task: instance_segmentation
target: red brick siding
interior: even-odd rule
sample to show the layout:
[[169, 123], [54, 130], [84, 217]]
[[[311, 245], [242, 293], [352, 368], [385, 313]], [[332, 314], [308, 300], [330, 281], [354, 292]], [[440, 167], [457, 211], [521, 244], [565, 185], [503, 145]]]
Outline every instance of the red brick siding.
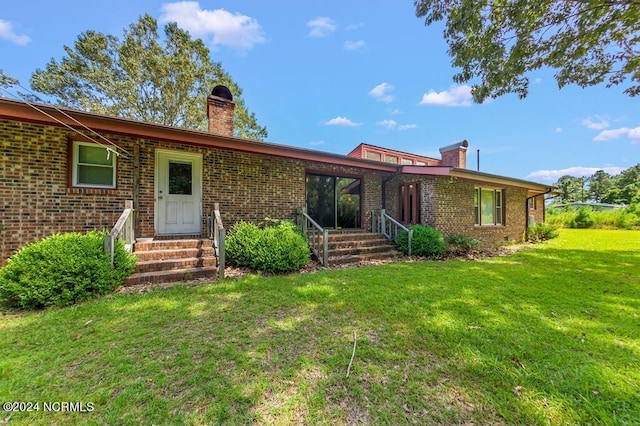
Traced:
[[212, 96], [208, 96], [207, 102], [208, 129], [210, 133], [225, 136], [233, 136], [234, 130], [234, 119], [235, 103], [231, 101], [226, 100]]
[[466, 148], [460, 148], [440, 153], [442, 156], [441, 165], [446, 166], [461, 168], [466, 168]]
[[94, 229], [111, 229], [124, 207], [125, 199], [135, 199], [137, 212], [137, 235], [141, 237], [154, 237], [155, 181], [156, 149], [164, 149], [203, 154], [203, 231], [207, 214], [212, 211], [215, 201], [220, 204], [223, 221], [227, 227], [239, 220], [260, 221], [267, 217], [292, 219], [296, 211], [305, 206], [305, 174], [307, 170], [320, 171], [338, 175], [342, 174], [360, 176], [363, 181], [363, 229], [370, 229], [371, 210], [381, 208], [381, 182], [384, 174], [355, 168], [248, 153], [110, 135], [105, 135], [133, 155], [119, 157], [117, 161], [117, 188], [113, 190], [68, 188], [67, 182], [68, 164], [68, 139], [76, 136], [72, 131], [62, 128], [0, 120], [0, 144], [2, 155], [0, 161], [0, 222], [5, 228], [1, 234], [0, 264], [21, 246], [57, 232], [84, 231]]
[[539, 196], [535, 197], [535, 208], [528, 210], [529, 214], [534, 216], [535, 225], [536, 224], [545, 222], [545, 214], [544, 195]]
[[486, 246], [493, 246], [503, 244], [508, 241], [521, 241], [525, 230], [526, 222], [525, 206], [527, 194], [527, 189], [512, 187], [504, 187], [505, 224], [501, 226], [474, 226], [474, 188], [483, 184], [456, 178], [403, 175], [388, 183], [386, 191], [386, 209], [393, 217], [398, 217], [398, 189], [400, 184], [418, 182], [421, 187], [421, 203], [420, 207], [421, 223], [431, 226], [439, 230], [446, 236], [454, 234], [459, 234], [471, 237], [481, 238]]
[[[117, 189], [105, 190], [72, 189], [67, 187], [67, 155], [69, 131], [34, 124], [0, 121], [0, 223], [4, 228], [0, 234], [0, 265], [12, 253], [25, 244], [58, 232], [82, 231], [111, 228], [124, 208], [124, 200], [131, 198], [132, 172], [130, 160], [120, 158], [116, 161], [121, 171], [117, 176]], [[110, 137], [114, 142], [122, 142], [116, 137]]]

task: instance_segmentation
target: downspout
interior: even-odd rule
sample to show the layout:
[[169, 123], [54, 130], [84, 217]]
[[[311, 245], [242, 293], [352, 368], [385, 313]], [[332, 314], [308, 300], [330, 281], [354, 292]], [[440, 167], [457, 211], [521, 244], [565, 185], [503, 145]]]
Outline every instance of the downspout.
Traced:
[[525, 238], [525, 242], [528, 238], [528, 233], [529, 223], [528, 219], [529, 207], [529, 200], [533, 198], [535, 198], [541, 195], [543, 196], [543, 221], [546, 220], [546, 207], [544, 204], [544, 195], [548, 194], [553, 191], [553, 188], [549, 187], [544, 193], [531, 196], [527, 197], [525, 201], [525, 233], [524, 231]]

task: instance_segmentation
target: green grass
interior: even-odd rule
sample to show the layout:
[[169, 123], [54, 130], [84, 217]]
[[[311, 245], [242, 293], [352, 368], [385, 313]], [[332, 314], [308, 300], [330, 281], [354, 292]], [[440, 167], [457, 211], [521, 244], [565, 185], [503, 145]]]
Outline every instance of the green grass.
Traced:
[[[179, 286], [142, 295], [120, 294], [68, 308], [0, 317], [0, 401], [64, 401], [93, 402], [94, 410], [88, 413], [42, 412], [0, 414], [0, 423], [11, 415], [10, 424], [299, 424], [466, 424], [633, 424], [640, 419], [640, 232], [632, 231], [564, 230], [558, 239], [513, 255], [478, 261], [436, 261], [385, 265], [266, 278], [255, 276], [195, 287]], [[358, 345], [348, 379], [345, 375], [352, 355], [354, 330]]]

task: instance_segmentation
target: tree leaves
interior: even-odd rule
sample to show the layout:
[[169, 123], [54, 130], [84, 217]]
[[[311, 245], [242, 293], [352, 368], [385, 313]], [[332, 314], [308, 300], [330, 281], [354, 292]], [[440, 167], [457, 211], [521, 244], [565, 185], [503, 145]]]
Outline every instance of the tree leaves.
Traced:
[[596, 202], [600, 202], [618, 204], [627, 204], [640, 203], [640, 163], [623, 171], [619, 175], [612, 176], [602, 170], [596, 171], [593, 175], [583, 178], [579, 178], [567, 175], [561, 177], [554, 185], [560, 188], [563, 193], [562, 198], [563, 202], [585, 201], [589, 199]]
[[200, 39], [192, 39], [188, 32], [181, 29], [174, 23], [165, 24], [163, 38], [159, 34], [157, 21], [149, 15], [145, 15], [124, 30], [122, 39], [90, 30], [80, 34], [72, 47], [64, 46], [66, 54], [59, 62], [52, 58], [44, 70], [38, 69], [32, 74], [31, 83], [34, 90], [56, 97], [59, 105], [88, 111], [177, 127], [206, 130], [207, 126], [206, 119], [206, 97], [217, 83], [225, 85], [233, 92], [236, 105], [236, 135], [252, 139], [262, 140], [268, 136], [266, 128], [259, 125], [254, 114], [248, 111], [241, 96], [242, 90], [223, 69], [220, 63], [211, 61], [209, 50]]
[[426, 26], [445, 19], [446, 25], [444, 36], [448, 44], [453, 66], [461, 68], [452, 78], [459, 83], [474, 82], [472, 93], [476, 102], [482, 102], [488, 98], [495, 98], [508, 93], [516, 93], [521, 99], [528, 95], [529, 79], [527, 74], [542, 67], [556, 68], [556, 78], [559, 88], [572, 83], [584, 87], [606, 82], [607, 87], [626, 84], [624, 93], [632, 97], [640, 93], [640, 0], [575, 0], [561, 1], [545, 0], [534, 2], [526, 0], [453, 0], [415, 0], [416, 15], [425, 19]]

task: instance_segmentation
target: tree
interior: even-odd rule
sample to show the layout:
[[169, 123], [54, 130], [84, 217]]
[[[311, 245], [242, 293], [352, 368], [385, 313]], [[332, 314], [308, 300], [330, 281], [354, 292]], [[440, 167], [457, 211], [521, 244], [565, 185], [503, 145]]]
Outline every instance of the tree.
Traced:
[[630, 82], [624, 93], [634, 97], [640, 94], [640, 0], [554, 0], [529, 1], [525, 0], [415, 0], [416, 16], [425, 18], [426, 26], [446, 19], [445, 35], [453, 65], [462, 69], [454, 76], [454, 81], [461, 83], [481, 80], [472, 87], [472, 94], [476, 102], [514, 92], [522, 99], [528, 94], [529, 79], [526, 74], [545, 66], [556, 70], [556, 79], [560, 88], [568, 84], [576, 84], [582, 87], [591, 86], [606, 81], [607, 87]]
[[221, 84], [230, 88], [236, 103], [236, 135], [253, 139], [265, 139], [268, 131], [258, 124], [254, 114], [247, 110], [241, 97], [242, 90], [223, 69], [219, 62], [212, 62], [209, 56], [209, 50], [201, 39], [192, 39], [189, 33], [179, 28], [176, 23], [169, 23], [164, 28], [164, 46], [160, 44], [157, 21], [149, 15], [144, 16], [124, 30], [123, 39], [93, 31], [81, 33], [73, 47], [63, 46], [66, 54], [59, 63], [52, 58], [44, 70], [38, 69], [32, 74], [31, 85], [34, 90], [55, 97], [59, 105], [98, 113], [124, 117], [171, 126], [206, 130], [206, 97], [215, 85]]
[[5, 74], [4, 73], [2, 69], [0, 69], [0, 88], [7, 88], [12, 86], [16, 84], [18, 84], [18, 80], [15, 79], [10, 77]]
[[613, 184], [611, 190], [604, 195], [603, 200], [605, 202], [620, 204], [627, 204], [640, 203], [640, 163], [623, 171], [612, 178]]
[[584, 201], [584, 182], [582, 178], [579, 178], [568, 175], [561, 176], [554, 185], [558, 187], [562, 192], [561, 198], [563, 202], [567, 202]]
[[593, 175], [588, 178], [589, 186], [589, 192], [590, 198], [599, 203], [612, 186], [611, 176], [607, 173], [602, 170], [597, 170]]

